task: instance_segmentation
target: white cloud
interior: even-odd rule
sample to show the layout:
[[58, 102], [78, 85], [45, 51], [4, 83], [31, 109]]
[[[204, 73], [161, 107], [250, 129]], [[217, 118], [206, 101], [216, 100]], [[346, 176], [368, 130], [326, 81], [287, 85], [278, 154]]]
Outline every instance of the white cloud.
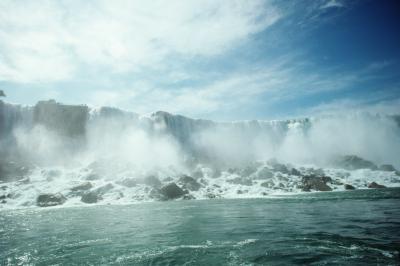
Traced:
[[225, 0], [185, 1], [130, 1], [126, 0], [108, 1], [53, 1], [39, 0], [17, 1], [5, 0], [0, 2], [0, 80], [16, 82], [48, 82], [72, 79], [85, 69], [102, 68], [109, 72], [134, 71], [142, 67], [167, 64], [167, 56], [191, 57], [219, 55], [238, 45], [242, 41], [246, 41], [251, 35], [264, 30], [276, 22], [281, 16], [279, 11], [267, 1], [257, 0], [249, 2]]
[[321, 9], [332, 8], [340, 8], [344, 7], [344, 4], [341, 2], [337, 0], [330, 0], [325, 3], [325, 4], [321, 6]]

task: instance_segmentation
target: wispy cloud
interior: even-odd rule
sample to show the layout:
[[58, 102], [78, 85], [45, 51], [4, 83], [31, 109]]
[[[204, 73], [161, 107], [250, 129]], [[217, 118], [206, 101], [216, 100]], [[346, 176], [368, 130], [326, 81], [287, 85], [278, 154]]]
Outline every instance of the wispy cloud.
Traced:
[[280, 19], [281, 15], [278, 9], [268, 2], [258, 0], [249, 2], [224, 0], [220, 1], [127, 1], [123, 0], [111, 1], [10, 1], [0, 1], [0, 80], [18, 82], [48, 82], [72, 79], [86, 69], [103, 69], [109, 72], [125, 72], [134, 71], [143, 67], [166, 63], [167, 57], [173, 55], [186, 57], [213, 56], [223, 53], [242, 42], [247, 40], [251, 35], [264, 30]]

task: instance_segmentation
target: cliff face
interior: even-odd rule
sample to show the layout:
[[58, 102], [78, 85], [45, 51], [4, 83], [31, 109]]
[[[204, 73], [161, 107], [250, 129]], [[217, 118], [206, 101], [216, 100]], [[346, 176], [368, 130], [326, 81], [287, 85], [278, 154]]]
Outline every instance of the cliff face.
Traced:
[[34, 124], [39, 124], [62, 135], [70, 137], [76, 137], [85, 136], [87, 122], [89, 117], [89, 110], [87, 106], [79, 106], [65, 105], [57, 103], [53, 100], [48, 101], [42, 101], [37, 103], [34, 108], [33, 113], [33, 120]]

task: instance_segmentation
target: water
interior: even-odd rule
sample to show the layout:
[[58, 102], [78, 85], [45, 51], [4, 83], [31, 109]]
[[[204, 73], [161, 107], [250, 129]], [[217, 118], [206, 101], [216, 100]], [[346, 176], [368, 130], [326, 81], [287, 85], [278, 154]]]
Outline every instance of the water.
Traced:
[[6, 210], [0, 211], [0, 257], [4, 265], [157, 265], [286, 265], [297, 264], [320, 265], [398, 265], [400, 248], [400, 189], [362, 190], [343, 192], [311, 193], [302, 195], [259, 199], [234, 199], [158, 202], [129, 205], [114, 205], [61, 208]]

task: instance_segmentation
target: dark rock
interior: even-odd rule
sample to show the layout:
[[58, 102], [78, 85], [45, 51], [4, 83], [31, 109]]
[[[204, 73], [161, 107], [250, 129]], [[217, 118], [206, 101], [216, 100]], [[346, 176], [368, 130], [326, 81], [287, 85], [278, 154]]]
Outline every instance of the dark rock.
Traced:
[[171, 183], [164, 186], [160, 189], [160, 193], [164, 196], [166, 200], [175, 199], [181, 197], [185, 194], [186, 194], [184, 190], [183, 190], [178, 186], [175, 183]]
[[196, 199], [193, 195], [189, 194], [187, 194], [183, 196], [182, 199], [187, 200], [192, 200]]
[[37, 202], [37, 206], [42, 207], [46, 207], [60, 205], [64, 204], [67, 199], [61, 194], [59, 193], [55, 194], [42, 194], [38, 196], [36, 202]]
[[3, 204], [7, 203], [7, 201], [5, 200], [1, 200], [2, 205]]
[[348, 156], [343, 156], [341, 157], [335, 162], [336, 166], [340, 167], [344, 169], [349, 170], [366, 169], [377, 170], [378, 168], [375, 164], [370, 161], [364, 159], [354, 155], [346, 155]]
[[280, 172], [285, 174], [289, 174], [290, 173], [287, 167], [283, 164], [278, 163], [274, 163], [273, 165], [272, 163], [273, 170], [276, 172]]
[[82, 195], [81, 200], [82, 202], [90, 204], [92, 203], [96, 203], [102, 199], [101, 195], [95, 191], [89, 191], [91, 192], [87, 192]]
[[373, 182], [369, 184], [368, 187], [369, 188], [378, 189], [382, 188], [386, 188], [386, 186], [378, 184], [379, 183]]
[[203, 178], [204, 176], [202, 171], [201, 170], [197, 170], [193, 172], [192, 175], [194, 178], [198, 179], [199, 178]]
[[90, 189], [94, 186], [89, 182], [85, 182], [81, 184], [72, 188], [71, 187], [71, 191], [85, 191]]
[[162, 183], [161, 182], [156, 176], [152, 175], [148, 176], [144, 179], [144, 184], [152, 187], [157, 188], [161, 187]]
[[214, 199], [218, 197], [214, 194], [212, 193], [207, 193], [205, 196], [210, 199]]
[[126, 178], [121, 181], [117, 181], [116, 183], [123, 186], [128, 187], [128, 188], [135, 187], [138, 183], [137, 179], [131, 178]]
[[385, 165], [381, 165], [379, 168], [379, 170], [384, 171], [394, 172], [397, 171], [394, 167], [393, 165], [387, 164], [383, 164]]
[[303, 176], [301, 182], [300, 189], [301, 187], [303, 191], [317, 190], [318, 191], [331, 191], [332, 189], [325, 183], [333, 181], [330, 177], [326, 176], [321, 177], [312, 175], [308, 175], [310, 176]]
[[193, 178], [189, 176], [185, 175], [181, 177], [180, 178], [178, 182], [182, 184], [183, 188], [193, 191], [197, 191], [201, 188], [201, 184], [197, 182], [194, 178]]
[[301, 176], [301, 172], [296, 169], [297, 168], [292, 168], [290, 172], [291, 175], [297, 176]]
[[345, 184], [344, 186], [345, 190], [355, 190], [355, 187], [349, 184]]
[[260, 184], [262, 187], [270, 188], [274, 187], [275, 183], [274, 185], [274, 182], [271, 180], [264, 182]]

